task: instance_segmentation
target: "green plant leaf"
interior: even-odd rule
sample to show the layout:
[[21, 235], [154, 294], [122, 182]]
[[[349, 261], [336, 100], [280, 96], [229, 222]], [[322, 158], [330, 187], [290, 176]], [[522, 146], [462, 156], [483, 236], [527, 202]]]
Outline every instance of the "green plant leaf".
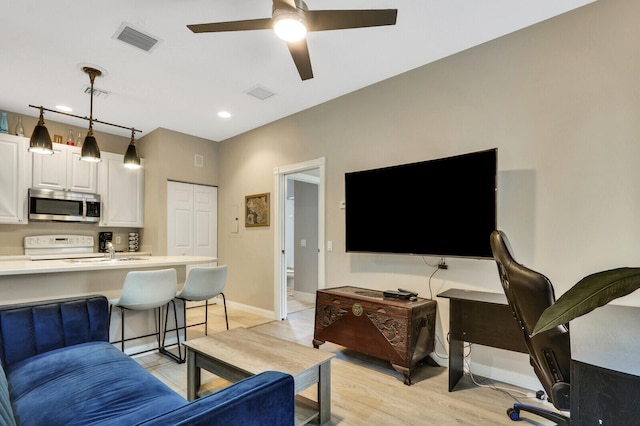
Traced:
[[539, 319], [533, 331], [532, 336], [551, 329], [559, 325], [564, 324], [597, 308], [604, 305], [617, 298], [627, 295], [640, 288], [640, 268], [619, 268], [600, 272], [585, 277], [565, 293], [552, 305], [545, 310]]

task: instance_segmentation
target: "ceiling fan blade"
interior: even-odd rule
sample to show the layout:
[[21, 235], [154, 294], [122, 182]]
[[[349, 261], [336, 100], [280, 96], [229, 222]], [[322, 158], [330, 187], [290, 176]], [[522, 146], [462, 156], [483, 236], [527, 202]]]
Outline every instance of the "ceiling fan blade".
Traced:
[[381, 9], [379, 10], [328, 10], [306, 11], [305, 14], [308, 26], [307, 31], [318, 31], [357, 28], [392, 25], [396, 25], [397, 9]]
[[216, 23], [186, 25], [192, 32], [197, 33], [219, 32], [234, 31], [273, 29], [272, 18], [265, 18], [261, 19], [235, 21]]
[[287, 43], [288, 47], [298, 71], [300, 76], [303, 81], [313, 78], [312, 68], [307, 44], [305, 38], [300, 41], [296, 42], [291, 42]]

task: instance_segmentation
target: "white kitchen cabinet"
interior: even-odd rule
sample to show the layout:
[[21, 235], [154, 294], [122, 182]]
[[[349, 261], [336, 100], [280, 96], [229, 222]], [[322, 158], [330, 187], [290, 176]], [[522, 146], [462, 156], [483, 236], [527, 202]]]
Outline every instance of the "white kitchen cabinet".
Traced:
[[0, 134], [0, 182], [2, 182], [2, 189], [0, 192], [0, 223], [5, 224], [28, 224], [28, 210], [27, 201], [28, 195], [28, 189], [31, 184], [31, 165], [29, 161], [27, 149], [28, 149], [29, 139], [22, 137], [5, 134]]
[[141, 159], [141, 169], [129, 169], [124, 167], [123, 162], [124, 155], [104, 152], [100, 154], [102, 159], [98, 167], [98, 192], [101, 196], [101, 217], [100, 226], [109, 227], [123, 227], [140, 228], [144, 226], [144, 160]]
[[45, 155], [36, 153], [32, 153], [33, 165], [33, 187], [40, 188], [95, 193], [97, 192], [97, 164], [80, 160], [81, 148], [79, 147], [53, 143], [54, 155]]

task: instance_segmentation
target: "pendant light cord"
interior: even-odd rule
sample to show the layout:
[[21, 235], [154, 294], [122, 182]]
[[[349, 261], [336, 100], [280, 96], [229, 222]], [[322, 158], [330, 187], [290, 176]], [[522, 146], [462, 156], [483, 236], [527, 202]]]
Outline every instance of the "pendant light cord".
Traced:
[[90, 79], [91, 90], [90, 97], [90, 106], [89, 129], [89, 134], [93, 134], [92, 124], [93, 122], [93, 115], [92, 117], [93, 107], [94, 85], [95, 77], [102, 74], [101, 71], [88, 67], [83, 67], [84, 71], [89, 75]]

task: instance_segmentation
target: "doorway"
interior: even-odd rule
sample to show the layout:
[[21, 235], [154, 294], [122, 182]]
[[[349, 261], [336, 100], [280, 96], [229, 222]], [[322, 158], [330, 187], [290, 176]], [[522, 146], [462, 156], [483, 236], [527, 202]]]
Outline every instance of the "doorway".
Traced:
[[318, 187], [319, 183], [318, 168], [286, 175], [285, 229], [284, 230], [285, 248], [284, 252], [286, 272], [287, 296], [287, 315], [295, 312], [315, 306], [315, 294], [318, 287]]
[[276, 173], [274, 221], [276, 238], [275, 257], [275, 310], [277, 318], [286, 319], [289, 312], [296, 306], [303, 308], [314, 306], [316, 289], [325, 287], [324, 220], [324, 185], [325, 163], [324, 158], [277, 168]]

